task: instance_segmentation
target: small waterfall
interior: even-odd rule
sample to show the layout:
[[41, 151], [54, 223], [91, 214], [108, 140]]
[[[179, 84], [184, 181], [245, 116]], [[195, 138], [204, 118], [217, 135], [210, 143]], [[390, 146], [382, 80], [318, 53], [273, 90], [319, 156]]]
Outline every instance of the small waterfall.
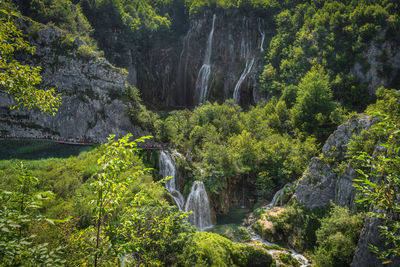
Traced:
[[192, 214], [189, 215], [188, 220], [191, 224], [196, 226], [199, 231], [203, 231], [211, 227], [212, 227], [211, 218], [211, 212], [209, 204], [208, 196], [204, 186], [203, 182], [199, 181], [195, 181], [193, 184], [185, 205], [185, 211], [192, 211]]
[[176, 167], [171, 155], [167, 152], [163, 151], [161, 151], [160, 155], [159, 166], [159, 170], [160, 174], [164, 177], [169, 176], [171, 177], [165, 184], [166, 189], [171, 195], [175, 201], [177, 205], [180, 210], [183, 210], [184, 206], [184, 199], [183, 195], [179, 192], [178, 187], [176, 180]]
[[285, 190], [289, 187], [293, 185], [290, 183], [288, 183], [282, 188], [276, 192], [272, 200], [267, 206], [268, 207], [274, 207], [278, 205], [279, 202], [279, 206], [281, 206], [286, 203], [283, 203], [284, 200], [283, 197], [285, 194]]
[[[278, 258], [282, 252], [289, 254], [295, 259], [297, 260], [301, 267], [307, 267], [311, 266], [311, 262], [303, 255], [298, 253], [294, 250], [289, 247], [287, 251], [280, 250], [276, 249], [267, 249], [268, 253], [275, 258]], [[258, 211], [266, 209], [271, 209], [276, 206], [279, 202], [280, 205], [284, 204], [283, 201], [282, 196], [284, 196], [284, 192], [286, 188], [287, 188], [293, 185], [290, 182], [281, 189], [276, 192], [272, 200], [269, 204], [256, 210]], [[267, 246], [276, 245], [275, 243], [272, 243], [265, 240], [258, 234], [253, 230], [253, 225], [257, 222], [258, 218], [254, 218], [251, 222], [247, 229], [250, 236], [251, 240], [255, 241], [256, 240]], [[278, 267], [278, 260], [275, 261]]]
[[261, 26], [261, 20], [262, 19], [258, 18], [258, 30], [261, 36], [261, 40], [260, 47], [261, 52], [265, 51], [264, 50], [263, 45], [264, 45], [265, 37], [265, 33], [266, 32], [262, 31]]
[[235, 86], [234, 90], [233, 99], [236, 104], [239, 104], [240, 98], [240, 88], [243, 82], [249, 73], [250, 73], [254, 63], [255, 59], [253, 58], [249, 63], [249, 59], [246, 60], [246, 65], [244, 70]]
[[212, 27], [207, 41], [207, 45], [204, 59], [203, 64], [198, 74], [195, 86], [196, 92], [198, 98], [194, 100], [196, 101], [197, 99], [197, 103], [203, 103], [205, 102], [207, 98], [208, 88], [208, 84], [211, 71], [211, 64], [212, 42], [215, 26], [216, 16], [214, 13], [213, 18]]

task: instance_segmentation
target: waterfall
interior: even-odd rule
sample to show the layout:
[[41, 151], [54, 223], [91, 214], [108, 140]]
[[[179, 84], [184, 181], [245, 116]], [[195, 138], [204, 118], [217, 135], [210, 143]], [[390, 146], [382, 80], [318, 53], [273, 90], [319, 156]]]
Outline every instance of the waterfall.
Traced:
[[234, 90], [233, 99], [236, 104], [239, 104], [240, 98], [240, 88], [243, 82], [247, 76], [250, 72], [253, 66], [255, 60], [253, 57], [249, 63], [249, 59], [246, 60], [246, 65], [244, 70], [235, 86]]
[[183, 210], [184, 206], [184, 198], [182, 195], [179, 191], [178, 186], [176, 180], [176, 167], [171, 155], [167, 152], [163, 151], [161, 151], [160, 155], [159, 166], [159, 170], [160, 174], [164, 177], [169, 176], [171, 177], [165, 184], [166, 189], [171, 195], [175, 201], [177, 205], [180, 210]]
[[205, 102], [207, 98], [208, 88], [208, 83], [211, 71], [211, 65], [210, 67], [211, 61], [212, 45], [212, 41], [214, 32], [216, 17], [214, 13], [213, 18], [212, 27], [207, 41], [207, 45], [204, 59], [203, 64], [198, 74], [195, 86], [196, 92], [196, 94], [198, 94], [197, 103], [203, 103]]
[[293, 186], [291, 185], [293, 184], [289, 183], [282, 188], [276, 192], [272, 200], [267, 206], [268, 207], [274, 207], [278, 205], [279, 202], [279, 206], [281, 206], [286, 203], [283, 203], [284, 200], [283, 197], [285, 195], [285, 191], [287, 188]]
[[261, 52], [265, 51], [264, 50], [263, 46], [265, 39], [265, 33], [266, 32], [262, 31], [261, 26], [261, 20], [262, 19], [258, 18], [258, 30], [261, 36], [261, 40], [260, 47]]
[[182, 50], [180, 54], [178, 68], [177, 84], [182, 93], [182, 104], [184, 104], [187, 99], [187, 70], [189, 62], [189, 54], [188, 56], [190, 46], [190, 42], [193, 34], [199, 31], [200, 26], [201, 28], [201, 24], [199, 21], [193, 20], [188, 31], [186, 35], [183, 39]]
[[189, 215], [188, 220], [191, 224], [196, 226], [199, 231], [203, 231], [211, 227], [212, 227], [211, 218], [211, 212], [209, 204], [208, 196], [204, 186], [203, 182], [199, 181], [195, 181], [193, 184], [185, 205], [185, 211], [192, 211], [192, 214]]
[[245, 16], [242, 23], [243, 30], [243, 34], [244, 33], [241, 38], [241, 45], [240, 54], [241, 58], [246, 59], [248, 58], [251, 52], [251, 40], [249, 32], [249, 22], [247, 18]]

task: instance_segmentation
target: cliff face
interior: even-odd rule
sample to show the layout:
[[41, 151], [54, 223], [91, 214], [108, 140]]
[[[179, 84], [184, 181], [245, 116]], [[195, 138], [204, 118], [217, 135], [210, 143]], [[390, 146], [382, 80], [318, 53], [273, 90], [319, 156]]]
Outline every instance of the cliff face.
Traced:
[[379, 43], [372, 41], [364, 53], [365, 63], [356, 62], [351, 72], [358, 79], [367, 84], [370, 92], [372, 93], [376, 91], [376, 89], [382, 86], [389, 88], [398, 88], [400, 84], [400, 49], [396, 43], [389, 41]]
[[29, 137], [46, 135], [59, 136], [66, 138], [81, 138], [90, 137], [103, 142], [109, 134], [123, 135], [129, 132], [137, 132], [141, 130], [132, 126], [126, 113], [127, 105], [118, 99], [126, 90], [127, 73], [121, 69], [113, 67], [108, 61], [93, 54], [81, 52], [79, 47], [85, 44], [78, 39], [73, 40], [69, 38], [59, 30], [51, 27], [42, 27], [33, 38], [32, 44], [37, 48], [34, 55], [20, 59], [25, 63], [42, 66], [43, 87], [48, 88], [54, 87], [58, 93], [62, 93], [62, 103], [55, 116], [45, 115], [39, 112], [23, 111], [11, 111], [8, 107], [14, 102], [7, 94], [0, 94], [0, 124], [1, 134], [6, 134]]
[[[354, 137], [360, 134], [362, 130], [369, 130], [375, 120], [365, 117], [357, 117], [342, 125], [329, 137], [323, 147], [323, 157], [313, 158], [308, 168], [304, 173], [302, 178], [298, 181], [295, 195], [297, 202], [302, 203], [309, 209], [328, 206], [332, 201], [338, 205], [347, 207], [354, 209], [354, 200], [356, 192], [353, 186], [353, 180], [358, 178], [358, 174], [349, 163], [341, 172], [338, 167], [340, 163], [345, 162], [345, 155], [347, 151], [347, 145]], [[381, 261], [369, 248], [369, 243], [380, 248], [385, 248], [385, 241], [380, 235], [379, 227], [380, 223], [378, 219], [374, 218], [369, 218], [365, 221], [351, 266], [381, 266]], [[398, 256], [394, 261], [386, 266], [400, 266], [400, 259]]]
[[[199, 73], [205, 63], [209, 65], [209, 75], [206, 82], [207, 88], [206, 99], [221, 102], [234, 96], [235, 86], [237, 92], [236, 102], [244, 106], [263, 100], [265, 96], [260, 93], [257, 88], [260, 73], [263, 67], [263, 51], [268, 45], [268, 33], [273, 31], [268, 29], [269, 25], [261, 18], [248, 14], [244, 14], [238, 10], [222, 11], [214, 14], [210, 11], [206, 11], [190, 19], [186, 18], [185, 23], [177, 26], [166, 37], [164, 32], [154, 36], [150, 41], [143, 40], [143, 44], [139, 47], [140, 55], [135, 54], [131, 41], [122, 30], [112, 29], [97, 34], [97, 38], [108, 59], [119, 66], [126, 68], [129, 72], [129, 81], [140, 89], [145, 103], [158, 107], [191, 107], [199, 104], [201, 78], [205, 73]], [[209, 52], [209, 62], [205, 61]], [[109, 38], [102, 38], [105, 34]], [[212, 39], [209, 44], [210, 35]], [[212, 32], [214, 22], [214, 31]]]
[[339, 126], [337, 130], [328, 138], [322, 149], [322, 157], [313, 158], [308, 168], [304, 173], [302, 178], [298, 180], [296, 191], [296, 198], [297, 202], [305, 204], [306, 207], [310, 209], [327, 206], [332, 201], [339, 205], [344, 206], [353, 207], [353, 202], [355, 191], [352, 186], [353, 180], [359, 176], [351, 166], [345, 166], [345, 170], [339, 170], [338, 166], [345, 160], [345, 155], [347, 151], [347, 146], [354, 136], [359, 135], [362, 130], [368, 130], [371, 126], [373, 122], [369, 117], [358, 117], [352, 119], [348, 122]]

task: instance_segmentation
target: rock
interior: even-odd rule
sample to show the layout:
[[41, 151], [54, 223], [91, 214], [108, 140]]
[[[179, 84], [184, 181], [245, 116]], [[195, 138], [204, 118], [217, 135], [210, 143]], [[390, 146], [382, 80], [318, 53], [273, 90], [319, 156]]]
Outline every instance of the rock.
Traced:
[[330, 201], [335, 199], [335, 192], [336, 182], [338, 177], [336, 173], [332, 170], [330, 166], [326, 165], [321, 159], [317, 158], [312, 158], [311, 162], [308, 168], [304, 173], [302, 178], [298, 182], [296, 190], [296, 198], [297, 202], [304, 204], [307, 208], [311, 209], [319, 207], [323, 207], [329, 205]]
[[329, 157], [333, 158], [337, 161], [342, 161], [345, 159], [345, 155], [347, 151], [347, 145], [354, 136], [360, 134], [362, 130], [368, 130], [371, 126], [374, 121], [370, 117], [361, 115], [360, 117], [352, 118], [347, 122], [339, 126], [329, 137], [322, 148], [322, 152], [324, 157]]
[[[369, 243], [380, 248], [385, 248], [385, 242], [384, 238], [380, 236], [379, 225], [379, 220], [373, 217], [366, 220], [366, 221], [361, 234], [351, 266], [354, 267], [360, 267], [358, 266], [369, 267], [382, 266], [382, 260], [377, 258], [376, 254], [372, 253], [369, 247]], [[391, 263], [383, 266], [391, 267], [400, 266], [400, 257], [396, 257]]]
[[381, 86], [392, 88], [398, 88], [398, 77], [400, 70], [400, 51], [397, 45], [393, 42], [389, 41], [385, 41], [381, 44], [377, 44], [377, 42], [371, 41], [368, 48], [363, 52], [368, 68], [365, 67], [366, 64], [355, 63], [351, 71], [354, 76], [367, 84], [370, 92], [373, 93]]
[[116, 134], [118, 138], [130, 132], [136, 136], [143, 135], [142, 130], [132, 125], [126, 111], [130, 104], [123, 103], [119, 98], [126, 90], [127, 73], [123, 70], [112, 66], [107, 60], [95, 57], [90, 59], [82, 57], [77, 53], [77, 44], [82, 44], [78, 39], [69, 41], [68, 37], [60, 30], [55, 28], [46, 26], [39, 32], [37, 37], [31, 43], [37, 48], [34, 55], [21, 59], [25, 64], [40, 65], [42, 69], [42, 82], [41, 87], [48, 88], [55, 88], [57, 93], [62, 93], [62, 103], [55, 116], [41, 114], [40, 112], [23, 110], [18, 111], [8, 109], [14, 101], [6, 94], [0, 94], [0, 122], [1, 134], [8, 134], [22, 137], [57, 136], [65, 138], [81, 138], [90, 137], [103, 143], [110, 134]]
[[353, 180], [359, 176], [349, 164], [346, 169], [343, 175], [338, 174], [337, 166], [345, 159], [345, 155], [347, 151], [347, 146], [354, 136], [359, 135], [362, 130], [368, 130], [375, 120], [367, 116], [361, 116], [351, 119], [338, 127], [336, 131], [328, 138], [322, 149], [322, 157], [312, 159], [307, 170], [303, 174], [302, 178], [298, 180], [295, 194], [297, 202], [305, 204], [306, 207], [310, 209], [327, 206], [332, 201], [342, 206], [354, 207], [353, 201], [355, 193], [352, 185]]
[[[213, 15], [209, 9], [190, 17], [186, 14], [182, 14], [184, 22], [179, 27], [179, 32], [175, 33], [178, 38], [168, 38], [155, 36], [150, 42], [144, 42], [147, 46], [141, 48], [142, 54], [138, 56], [127, 33], [123, 30], [102, 32], [97, 39], [107, 58], [118, 66], [126, 68], [129, 72], [129, 81], [134, 83], [139, 88], [146, 103], [159, 107], [191, 107], [197, 105], [195, 98], [195, 86], [198, 74], [202, 66], [205, 54], [206, 46], [212, 25]], [[241, 85], [240, 103], [244, 106], [265, 100], [266, 96], [258, 90], [259, 76], [263, 68], [263, 54], [261, 48], [262, 33], [267, 32], [269, 25], [249, 12], [245, 12], [237, 10], [229, 10], [216, 12], [215, 32], [213, 36], [211, 58], [211, 73], [209, 81], [208, 100], [222, 102], [233, 97], [234, 88], [244, 70], [247, 59], [255, 58], [253, 68]], [[268, 44], [264, 42], [264, 48]]]

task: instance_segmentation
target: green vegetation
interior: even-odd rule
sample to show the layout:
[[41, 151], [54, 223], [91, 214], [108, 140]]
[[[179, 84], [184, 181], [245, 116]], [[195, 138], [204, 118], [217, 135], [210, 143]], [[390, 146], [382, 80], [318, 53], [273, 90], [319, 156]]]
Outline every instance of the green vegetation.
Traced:
[[[130, 114], [136, 114], [134, 119], [147, 123], [154, 122], [146, 129], [154, 129], [157, 138], [163, 142], [172, 142], [176, 144], [184, 151], [190, 151], [193, 156], [191, 162], [181, 166], [189, 172], [187, 177], [204, 181], [207, 189], [223, 203], [223, 197], [220, 193], [227, 189], [228, 184], [237, 182], [244, 178], [251, 187], [256, 188], [256, 194], [251, 197], [262, 199], [267, 196], [272, 197], [272, 193], [285, 184], [298, 178], [306, 168], [310, 158], [316, 154], [317, 146], [315, 138], [302, 133], [291, 123], [290, 112], [284, 102], [273, 100], [253, 108], [245, 112], [230, 100], [221, 105], [208, 103], [192, 110], [174, 111], [164, 116], [157, 115], [142, 108], [137, 114], [137, 108]], [[140, 118], [148, 118], [144, 120]]]
[[252, 267], [261, 266], [274, 266], [274, 262], [271, 256], [264, 250], [260, 248], [247, 245], [237, 244], [233, 243], [229, 240], [216, 234], [204, 232], [198, 232], [193, 236], [194, 246], [184, 249], [183, 255], [185, 260], [182, 262], [183, 266], [193, 265], [198, 266], [254, 266]]
[[17, 103], [10, 108], [18, 109], [25, 107], [29, 109], [37, 109], [44, 113], [49, 113], [54, 115], [61, 101], [60, 95], [55, 93], [55, 89], [43, 90], [35, 87], [41, 83], [40, 68], [22, 64], [15, 59], [16, 52], [33, 54], [35, 50], [29, 43], [22, 38], [22, 32], [18, 29], [13, 20], [19, 16], [14, 12], [9, 13], [0, 8], [0, 39], [2, 40], [0, 44], [0, 92], [8, 94], [14, 98]]
[[352, 261], [363, 223], [364, 223], [364, 216], [361, 214], [355, 215], [351, 215], [349, 210], [338, 206], [334, 206], [326, 218], [322, 219], [320, 228], [316, 231], [317, 241], [317, 248], [315, 252], [315, 258], [318, 266], [350, 266]]
[[371, 106], [369, 110], [379, 121], [375, 125], [370, 132], [370, 136], [374, 137], [375, 141], [381, 149], [377, 152], [368, 150], [369, 140], [361, 142], [361, 152], [353, 157], [357, 160], [355, 165], [359, 167], [357, 170], [361, 177], [355, 181], [354, 187], [360, 192], [357, 202], [364, 207], [371, 207], [369, 216], [374, 216], [380, 219], [382, 223], [379, 227], [381, 235], [385, 238], [387, 247], [384, 249], [380, 249], [372, 245], [371, 246], [372, 251], [377, 254], [384, 264], [390, 263], [392, 258], [399, 255], [400, 239], [399, 235], [400, 227], [398, 219], [400, 214], [400, 200], [397, 192], [400, 184], [400, 159], [399, 155], [400, 147], [400, 125], [399, 121], [400, 117], [399, 101], [400, 95], [398, 91], [392, 90], [378, 91], [381, 98], [375, 105]]
[[128, 142], [128, 136], [115, 142], [111, 137], [108, 143], [88, 152], [65, 159], [47, 159], [26, 161], [18, 163], [4, 160], [0, 162], [0, 221], [1, 229], [0, 248], [1, 266], [17, 265], [32, 266], [44, 264], [44, 266], [78, 266], [89, 264], [104, 266], [118, 264], [123, 260], [131, 264], [186, 266], [189, 262], [201, 265], [215, 264], [225, 266], [268, 266], [272, 264], [272, 257], [261, 248], [236, 244], [216, 234], [197, 232], [183, 219], [187, 216], [165, 201], [166, 192], [161, 182], [155, 183], [138, 156], [136, 142]]

